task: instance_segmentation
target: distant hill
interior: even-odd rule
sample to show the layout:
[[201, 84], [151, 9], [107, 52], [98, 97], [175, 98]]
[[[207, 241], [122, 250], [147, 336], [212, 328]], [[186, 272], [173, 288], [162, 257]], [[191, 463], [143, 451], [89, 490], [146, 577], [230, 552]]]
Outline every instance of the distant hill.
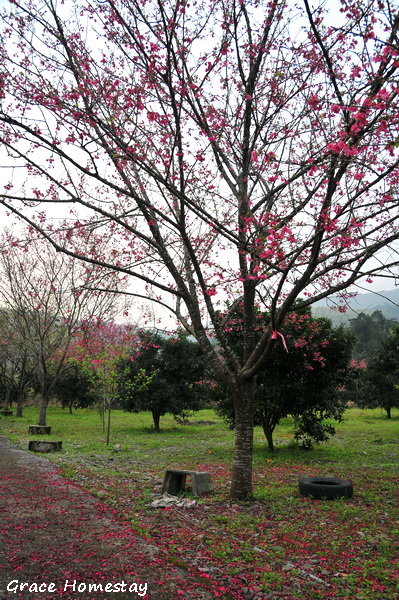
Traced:
[[344, 324], [350, 319], [355, 318], [360, 313], [371, 314], [375, 311], [381, 311], [386, 318], [399, 320], [399, 288], [393, 290], [381, 291], [373, 293], [363, 293], [359, 294], [353, 299], [348, 302], [348, 308], [346, 313], [341, 313], [334, 309], [334, 297], [315, 303], [312, 307], [312, 312], [315, 317], [325, 317], [331, 319], [334, 325]]

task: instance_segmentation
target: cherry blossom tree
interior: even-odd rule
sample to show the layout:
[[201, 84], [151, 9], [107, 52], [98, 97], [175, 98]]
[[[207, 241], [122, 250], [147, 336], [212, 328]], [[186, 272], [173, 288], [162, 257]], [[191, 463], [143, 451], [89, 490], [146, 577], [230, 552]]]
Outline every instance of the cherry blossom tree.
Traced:
[[76, 337], [72, 345], [70, 359], [72, 363], [79, 364], [87, 374], [91, 373], [96, 384], [97, 391], [101, 399], [103, 430], [105, 432], [105, 417], [107, 413], [106, 444], [110, 443], [111, 411], [114, 401], [119, 398], [118, 388], [121, 376], [118, 367], [120, 361], [129, 357], [133, 346], [138, 345], [137, 327], [133, 325], [122, 325], [112, 321], [108, 322], [97, 321], [85, 327], [80, 336]]
[[[18, 355], [12, 362], [19, 367], [18, 381], [26, 381], [26, 363], [30, 365], [30, 382], [34, 371], [41, 397], [38, 425], [46, 425], [46, 411], [49, 400], [60, 375], [68, 365], [68, 353], [73, 339], [87, 330], [90, 324], [114, 315], [115, 303], [115, 296], [91, 290], [91, 286], [98, 283], [109, 284], [114, 288], [118, 286], [118, 276], [115, 272], [105, 273], [103, 268], [96, 265], [91, 265], [57, 252], [44, 238], [39, 238], [31, 231], [27, 231], [25, 239], [17, 239], [9, 233], [5, 234], [1, 240], [0, 265], [0, 302], [13, 328], [14, 337], [3, 340], [11, 358], [18, 351]], [[18, 340], [18, 346], [14, 342], [14, 338]]]
[[[68, 4], [56, 0], [12, 0], [2, 12], [0, 141], [10, 177], [5, 177], [1, 202], [7, 211], [30, 223], [60, 251], [131, 276], [132, 293], [167, 309], [198, 341], [216, 376], [227, 384], [235, 400], [236, 436], [231, 493], [233, 498], [249, 498], [252, 490], [253, 404], [257, 373], [281, 340], [280, 328], [299, 296], [305, 306], [335, 293], [344, 296], [359, 279], [397, 276], [399, 130], [398, 123], [398, 9], [393, 0], [336, 1], [282, 0], [263, 2], [256, 0], [85, 0]], [[243, 302], [243, 345], [239, 353], [233, 351], [215, 314], [224, 301]], [[88, 226], [109, 240], [107, 249], [84, 253], [76, 245], [77, 233]], [[256, 306], [271, 313], [271, 323], [256, 342], [254, 325]], [[53, 234], [57, 229], [70, 230], [62, 245]], [[64, 223], [51, 218], [53, 205], [65, 218]], [[209, 327], [218, 340], [217, 346], [210, 341]]]

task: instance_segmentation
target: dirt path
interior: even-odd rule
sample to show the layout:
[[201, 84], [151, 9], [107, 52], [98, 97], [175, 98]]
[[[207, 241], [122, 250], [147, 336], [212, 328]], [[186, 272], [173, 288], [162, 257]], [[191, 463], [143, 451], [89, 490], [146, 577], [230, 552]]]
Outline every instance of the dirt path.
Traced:
[[198, 573], [172, 564], [161, 548], [150, 545], [135, 535], [124, 522], [120, 521], [111, 509], [61, 476], [52, 463], [42, 457], [17, 449], [4, 436], [0, 436], [0, 600], [109, 599], [119, 600], [143, 598], [156, 600], [193, 599], [209, 600], [213, 598], [229, 599], [230, 595], [218, 590], [217, 583], [201, 579]]

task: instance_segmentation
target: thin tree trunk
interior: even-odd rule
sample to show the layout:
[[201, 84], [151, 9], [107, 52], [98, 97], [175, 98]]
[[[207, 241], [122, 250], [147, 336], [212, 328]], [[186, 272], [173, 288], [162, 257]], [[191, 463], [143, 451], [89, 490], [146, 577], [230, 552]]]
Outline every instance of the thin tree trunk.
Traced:
[[152, 414], [154, 426], [154, 428], [156, 432], [160, 432], [160, 416], [159, 412], [152, 410]]
[[273, 434], [278, 421], [272, 413], [266, 411], [261, 413], [261, 424], [268, 446], [268, 451], [272, 453], [275, 451], [273, 438]]
[[9, 387], [6, 387], [5, 398], [3, 408], [4, 412], [5, 411], [9, 410], [10, 406], [10, 399], [11, 391]]
[[274, 429], [275, 428], [268, 419], [264, 418], [262, 418], [262, 428], [267, 441], [268, 447], [268, 451], [272, 453], [275, 451], [273, 439], [273, 435]]
[[109, 402], [107, 409], [108, 410], [107, 429], [107, 435], [106, 444], [109, 445], [110, 440], [110, 436], [111, 418], [111, 402]]
[[46, 414], [48, 402], [49, 398], [42, 394], [40, 402], [39, 416], [38, 425], [41, 426], [46, 426]]
[[255, 378], [253, 380], [245, 381], [237, 384], [234, 394], [235, 416], [235, 442], [231, 489], [230, 493], [232, 499], [244, 501], [252, 499], [252, 468], [253, 446], [254, 406]]
[[16, 416], [19, 417], [19, 418], [23, 416], [23, 409], [24, 399], [25, 397], [24, 392], [20, 391], [18, 392], [17, 401], [17, 411]]

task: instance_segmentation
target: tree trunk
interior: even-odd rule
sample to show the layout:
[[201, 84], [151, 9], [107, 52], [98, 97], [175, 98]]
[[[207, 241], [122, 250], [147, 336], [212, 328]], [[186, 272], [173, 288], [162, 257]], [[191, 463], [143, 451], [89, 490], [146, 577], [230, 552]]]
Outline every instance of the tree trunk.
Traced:
[[106, 445], [109, 445], [110, 439], [111, 418], [111, 400], [108, 405], [108, 409], [107, 428], [107, 434]]
[[6, 387], [4, 403], [3, 408], [4, 411], [8, 411], [10, 407], [10, 399], [11, 391], [9, 387], [8, 386]]
[[252, 499], [252, 468], [253, 446], [254, 406], [255, 378], [251, 380], [237, 383], [234, 393], [235, 419], [235, 442], [231, 489], [230, 494], [232, 499], [244, 501]]
[[17, 411], [16, 416], [18, 417], [22, 417], [23, 415], [23, 408], [24, 400], [25, 396], [23, 392], [19, 391], [18, 393], [17, 400]]
[[43, 395], [41, 397], [40, 403], [39, 416], [38, 425], [42, 426], [46, 426], [47, 425], [46, 420], [46, 413], [48, 402], [49, 400], [47, 396]]
[[152, 414], [154, 426], [154, 428], [156, 432], [160, 432], [160, 413], [154, 410], [151, 410]]
[[268, 451], [273, 453], [275, 450], [273, 438], [273, 434], [276, 426], [278, 424], [279, 420], [273, 412], [268, 412], [264, 411], [261, 416], [261, 424], [268, 446]]
[[391, 407], [387, 407], [386, 410], [388, 420], [389, 419], [391, 419]]
[[262, 428], [267, 441], [268, 449], [269, 452], [273, 453], [275, 449], [274, 447], [273, 436], [274, 428], [268, 420], [264, 419], [262, 419]]

